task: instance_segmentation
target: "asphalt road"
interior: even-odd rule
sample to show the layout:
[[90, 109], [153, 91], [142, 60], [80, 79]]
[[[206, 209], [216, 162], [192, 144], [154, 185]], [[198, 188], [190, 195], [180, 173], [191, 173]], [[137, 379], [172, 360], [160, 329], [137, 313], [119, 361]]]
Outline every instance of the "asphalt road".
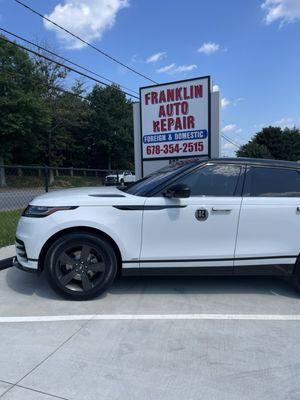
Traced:
[[175, 277], [161, 278], [123, 278], [118, 280], [108, 292], [96, 300], [85, 302], [73, 302], [60, 299], [49, 288], [43, 276], [38, 276], [13, 269], [0, 272], [0, 397], [6, 400], [50, 400], [56, 398], [68, 399], [151, 400], [205, 400], [278, 399], [295, 400], [300, 398], [300, 365], [299, 361], [300, 339], [300, 296], [287, 282], [273, 278], [220, 277], [212, 278]]
[[18, 189], [0, 190], [0, 210], [9, 210], [18, 209], [26, 207], [31, 200], [35, 197], [45, 192], [44, 188], [32, 188], [28, 189]]

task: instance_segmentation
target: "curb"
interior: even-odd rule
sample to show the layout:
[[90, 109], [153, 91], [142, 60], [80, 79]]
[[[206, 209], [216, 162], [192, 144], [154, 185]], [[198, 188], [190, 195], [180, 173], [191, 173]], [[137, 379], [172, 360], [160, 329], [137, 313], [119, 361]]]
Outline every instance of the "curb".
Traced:
[[0, 271], [6, 269], [10, 267], [12, 267], [13, 258], [15, 257], [11, 257], [4, 259], [0, 260]]

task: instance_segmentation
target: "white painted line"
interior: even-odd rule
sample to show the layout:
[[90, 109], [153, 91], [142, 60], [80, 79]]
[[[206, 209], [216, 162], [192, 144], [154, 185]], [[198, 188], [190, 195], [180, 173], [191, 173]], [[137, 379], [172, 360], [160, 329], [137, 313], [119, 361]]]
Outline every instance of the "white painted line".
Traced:
[[0, 317], [0, 323], [9, 323], [32, 322], [51, 322], [70, 321], [93, 320], [168, 320], [246, 320], [269, 321], [300, 321], [300, 315], [296, 314], [280, 314], [282, 315], [274, 314], [97, 314], [95, 315], [72, 315], [50, 316], [36, 316], [14, 317]]

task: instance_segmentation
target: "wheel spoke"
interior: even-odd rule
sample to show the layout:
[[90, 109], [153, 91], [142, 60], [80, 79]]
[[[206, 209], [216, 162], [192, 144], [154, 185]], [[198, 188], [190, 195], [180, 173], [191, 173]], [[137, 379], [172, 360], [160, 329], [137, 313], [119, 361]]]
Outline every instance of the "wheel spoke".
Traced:
[[82, 247], [81, 254], [81, 261], [87, 261], [87, 260], [89, 256], [91, 251], [91, 247], [87, 245], [83, 245]]
[[76, 264], [76, 260], [72, 258], [64, 252], [60, 258], [60, 261], [64, 264], [68, 264], [74, 266]]
[[93, 287], [92, 283], [89, 279], [88, 275], [85, 273], [81, 275], [82, 284], [83, 290], [89, 290]]
[[60, 281], [63, 285], [67, 285], [74, 277], [77, 273], [75, 270], [76, 269], [73, 269], [61, 278]]
[[105, 269], [105, 263], [103, 262], [97, 262], [99, 263], [89, 264], [88, 266], [88, 270], [94, 272], [99, 272], [99, 271], [103, 272]]

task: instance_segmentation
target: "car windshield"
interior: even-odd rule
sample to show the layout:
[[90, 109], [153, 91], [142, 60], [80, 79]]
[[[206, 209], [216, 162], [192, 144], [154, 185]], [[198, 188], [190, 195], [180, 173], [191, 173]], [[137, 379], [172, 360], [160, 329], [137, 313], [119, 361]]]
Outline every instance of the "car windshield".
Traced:
[[174, 166], [170, 165], [159, 170], [151, 174], [146, 177], [139, 180], [133, 184], [126, 188], [121, 190], [125, 191], [130, 194], [138, 196], [145, 196], [156, 187], [163, 184], [175, 176], [190, 168], [199, 164], [199, 162], [193, 161], [186, 161], [182, 162], [177, 162]]

